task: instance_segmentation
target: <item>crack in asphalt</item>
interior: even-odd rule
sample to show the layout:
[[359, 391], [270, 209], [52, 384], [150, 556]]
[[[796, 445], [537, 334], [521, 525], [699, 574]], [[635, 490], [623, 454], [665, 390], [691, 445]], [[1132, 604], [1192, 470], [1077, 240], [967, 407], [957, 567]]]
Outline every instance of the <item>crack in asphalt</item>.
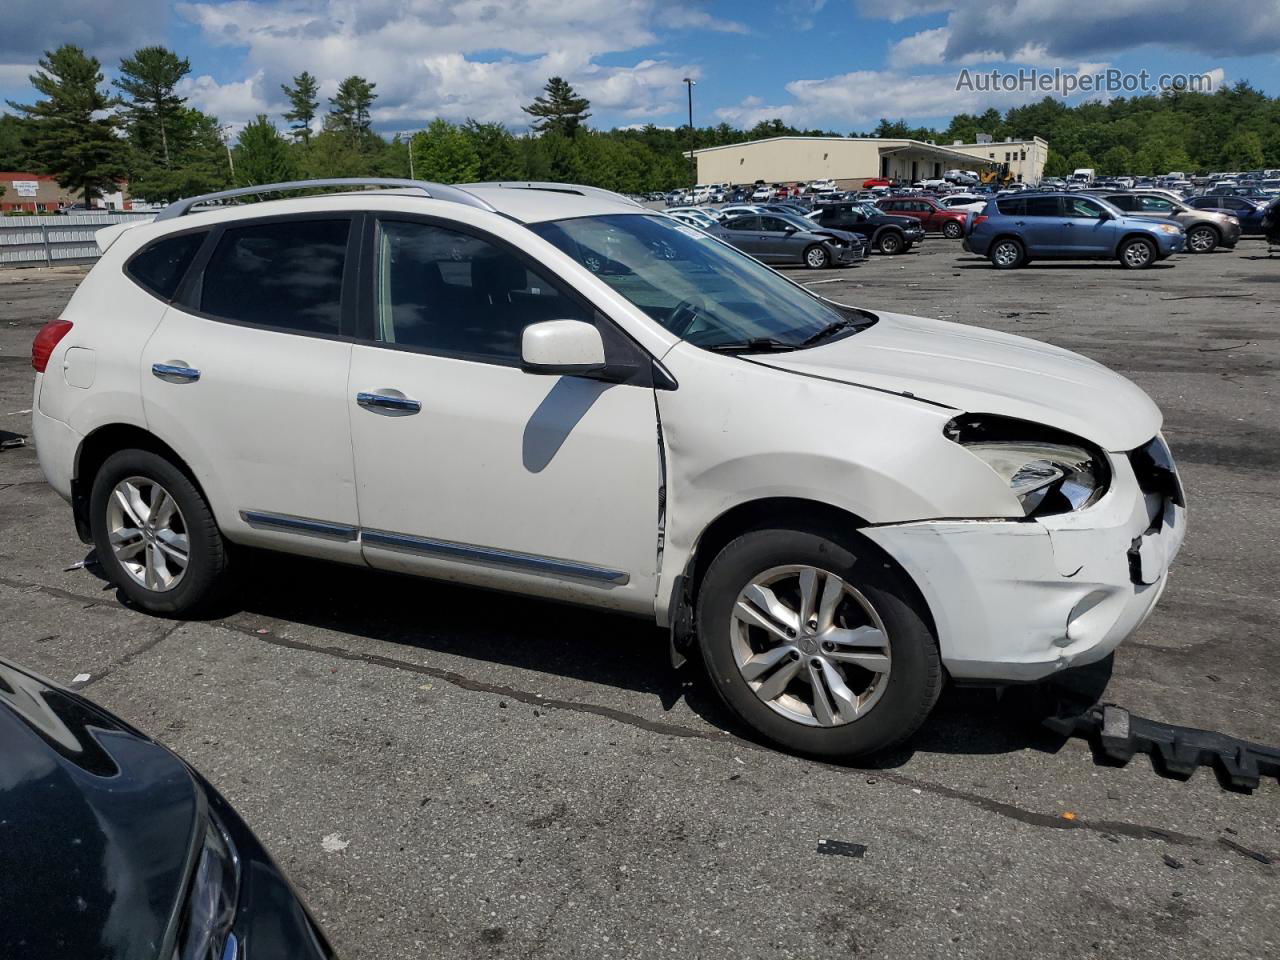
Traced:
[[[470, 692], [493, 695], [535, 706], [601, 717], [662, 736], [722, 743], [731, 741], [735, 746], [777, 756], [777, 750], [722, 730], [701, 730], [648, 718], [619, 709], [593, 703], [548, 697], [502, 684], [473, 679], [455, 671], [333, 645], [320, 645], [272, 634], [262, 634], [229, 618], [204, 622], [274, 646], [431, 677]], [[980, 810], [1038, 828], [1065, 830], [1082, 830], [1106, 836], [1161, 841], [1174, 845], [1204, 847], [1215, 845], [1206, 838], [1157, 827], [1115, 820], [1070, 819], [1030, 810], [964, 790], [881, 769], [851, 767], [811, 759], [814, 764], [842, 773], [859, 772], [922, 792], [963, 803]], [[37, 592], [89, 606], [107, 606], [128, 610], [117, 601], [88, 597], [62, 588], [25, 582], [0, 575], [0, 585]], [[155, 639], [125, 654], [111, 669], [116, 669], [153, 648], [183, 625], [178, 623]], [[102, 679], [110, 670], [94, 679]]]

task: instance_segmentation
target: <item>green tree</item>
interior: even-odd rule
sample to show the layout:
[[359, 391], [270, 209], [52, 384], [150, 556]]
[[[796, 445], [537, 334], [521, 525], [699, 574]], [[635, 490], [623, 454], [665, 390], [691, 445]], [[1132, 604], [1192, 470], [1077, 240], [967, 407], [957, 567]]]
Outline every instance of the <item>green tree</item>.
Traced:
[[311, 126], [318, 109], [318, 80], [306, 70], [293, 78], [293, 86], [281, 85], [282, 90], [291, 103], [291, 110], [283, 115], [285, 120], [290, 122], [290, 133], [296, 141], [306, 144], [310, 142]]
[[131, 151], [130, 192], [134, 197], [160, 202], [222, 189], [231, 182], [227, 150], [217, 118], [190, 107], [184, 107], [174, 116], [171, 129], [172, 164], [168, 167], [151, 162], [137, 151]]
[[1119, 176], [1133, 172], [1134, 157], [1128, 148], [1122, 145], [1116, 145], [1107, 150], [1102, 156], [1099, 162], [1100, 166], [1099, 172], [1107, 176]]
[[288, 144], [265, 114], [259, 114], [256, 119], [241, 131], [234, 151], [235, 165], [235, 176], [237, 185], [249, 186], [288, 181], [294, 177], [294, 163]]
[[521, 108], [533, 118], [532, 129], [539, 133], [552, 133], [572, 138], [586, 119], [590, 117], [588, 100], [577, 95], [570, 84], [560, 77], [550, 77], [544, 88], [545, 96], [538, 95], [531, 104]]
[[1257, 133], [1250, 131], [1238, 131], [1223, 144], [1220, 163], [1225, 170], [1234, 171], [1247, 171], [1261, 168], [1264, 163], [1264, 153], [1261, 139]]
[[352, 75], [341, 81], [335, 96], [329, 99], [331, 108], [325, 122], [326, 129], [339, 134], [359, 149], [369, 149], [375, 136], [371, 130], [371, 108], [378, 95], [373, 91], [377, 85], [357, 75]]
[[39, 61], [40, 70], [29, 78], [32, 85], [45, 98], [32, 105], [9, 104], [27, 117], [30, 124], [27, 141], [30, 161], [41, 172], [52, 174], [62, 187], [78, 191], [87, 205], [107, 190], [113, 189], [126, 172], [124, 142], [115, 134], [120, 120], [109, 111], [117, 103], [101, 85], [104, 80], [99, 61], [86, 55], [79, 47], [68, 44], [46, 53]]
[[1068, 157], [1067, 164], [1068, 168], [1072, 171], [1083, 168], [1092, 169], [1096, 169], [1096, 163], [1089, 154], [1082, 150], [1076, 150]]
[[1046, 160], [1043, 176], [1063, 178], [1069, 176], [1072, 171], [1066, 158], [1059, 152], [1050, 147]]
[[176, 86], [190, 71], [190, 62], [164, 47], [154, 46], [140, 49], [120, 62], [120, 77], [112, 83], [128, 97], [124, 104], [125, 127], [132, 145], [153, 160], [169, 168], [172, 164], [170, 137], [175, 117], [184, 107], [185, 99], [177, 95]]
[[2, 113], [0, 117], [0, 170], [20, 171], [28, 166], [26, 138], [26, 133], [29, 123], [9, 113]]
[[427, 129], [414, 135], [413, 142], [416, 175], [424, 179], [447, 183], [473, 182], [479, 178], [480, 159], [474, 142], [462, 129], [443, 119], [437, 118], [428, 125]]
[[477, 179], [485, 182], [526, 179], [522, 158], [514, 136], [500, 123], [481, 123], [469, 118], [461, 127], [461, 132], [471, 143], [478, 160]]

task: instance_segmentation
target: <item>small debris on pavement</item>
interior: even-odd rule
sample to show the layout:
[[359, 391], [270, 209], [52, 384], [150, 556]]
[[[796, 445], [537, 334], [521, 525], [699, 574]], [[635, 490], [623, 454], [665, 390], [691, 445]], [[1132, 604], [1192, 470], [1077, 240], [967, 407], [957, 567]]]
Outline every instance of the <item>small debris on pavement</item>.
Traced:
[[820, 839], [816, 848], [817, 853], [827, 855], [835, 855], [861, 859], [867, 850], [865, 845], [852, 842], [836, 840]]
[[1072, 821], [1076, 820], [1076, 814], [1070, 811], [1066, 811], [1061, 814], [1061, 818], [1065, 820]]
[[350, 845], [350, 841], [342, 839], [339, 834], [335, 832], [323, 837], [321, 845], [324, 850], [331, 853], [340, 852], [344, 850]]
[[14, 437], [0, 441], [0, 450], [6, 450], [25, 446], [27, 442], [26, 438], [22, 437]]
[[1178, 860], [1168, 854], [1163, 854], [1162, 857], [1164, 863], [1172, 869], [1182, 869], [1184, 865]]
[[267, 628], [260, 628], [255, 631], [258, 635], [266, 635], [270, 633], [270, 630]]
[[87, 673], [79, 673], [73, 679], [73, 683], [85, 683], [91, 679], [91, 674]]

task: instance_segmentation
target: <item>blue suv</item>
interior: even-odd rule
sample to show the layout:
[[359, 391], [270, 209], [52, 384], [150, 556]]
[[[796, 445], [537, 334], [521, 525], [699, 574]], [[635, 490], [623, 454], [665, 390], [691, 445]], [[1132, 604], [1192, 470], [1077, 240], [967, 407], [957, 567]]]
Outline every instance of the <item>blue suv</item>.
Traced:
[[988, 203], [980, 215], [973, 216], [963, 247], [967, 251], [988, 257], [997, 269], [1010, 269], [1024, 265], [1035, 259], [1117, 259], [1127, 269], [1141, 269], [1184, 249], [1184, 229], [1174, 223], [1127, 217], [1120, 209], [1100, 198], [1073, 193], [1045, 193], [1000, 197]]

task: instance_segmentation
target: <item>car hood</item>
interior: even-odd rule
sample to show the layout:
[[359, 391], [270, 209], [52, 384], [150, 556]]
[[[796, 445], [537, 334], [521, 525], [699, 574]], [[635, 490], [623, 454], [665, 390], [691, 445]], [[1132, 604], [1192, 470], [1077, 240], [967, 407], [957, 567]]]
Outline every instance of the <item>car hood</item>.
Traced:
[[1130, 450], [1148, 441], [1160, 430], [1162, 414], [1146, 393], [1126, 378], [1085, 357], [1042, 342], [972, 326], [897, 314], [879, 313], [878, 322], [859, 333], [817, 347], [786, 353], [752, 356], [751, 360], [783, 370], [910, 396], [971, 413], [991, 413], [1043, 424], [1081, 436], [1111, 451]]
[[0, 943], [0, 954], [11, 949], [32, 957], [158, 957], [182, 892], [201, 811], [200, 793], [186, 766], [168, 751], [69, 692], [56, 688], [0, 659], [0, 837], [8, 862], [20, 868], [0, 874], [0, 903], [4, 903], [6, 937], [17, 942]]

